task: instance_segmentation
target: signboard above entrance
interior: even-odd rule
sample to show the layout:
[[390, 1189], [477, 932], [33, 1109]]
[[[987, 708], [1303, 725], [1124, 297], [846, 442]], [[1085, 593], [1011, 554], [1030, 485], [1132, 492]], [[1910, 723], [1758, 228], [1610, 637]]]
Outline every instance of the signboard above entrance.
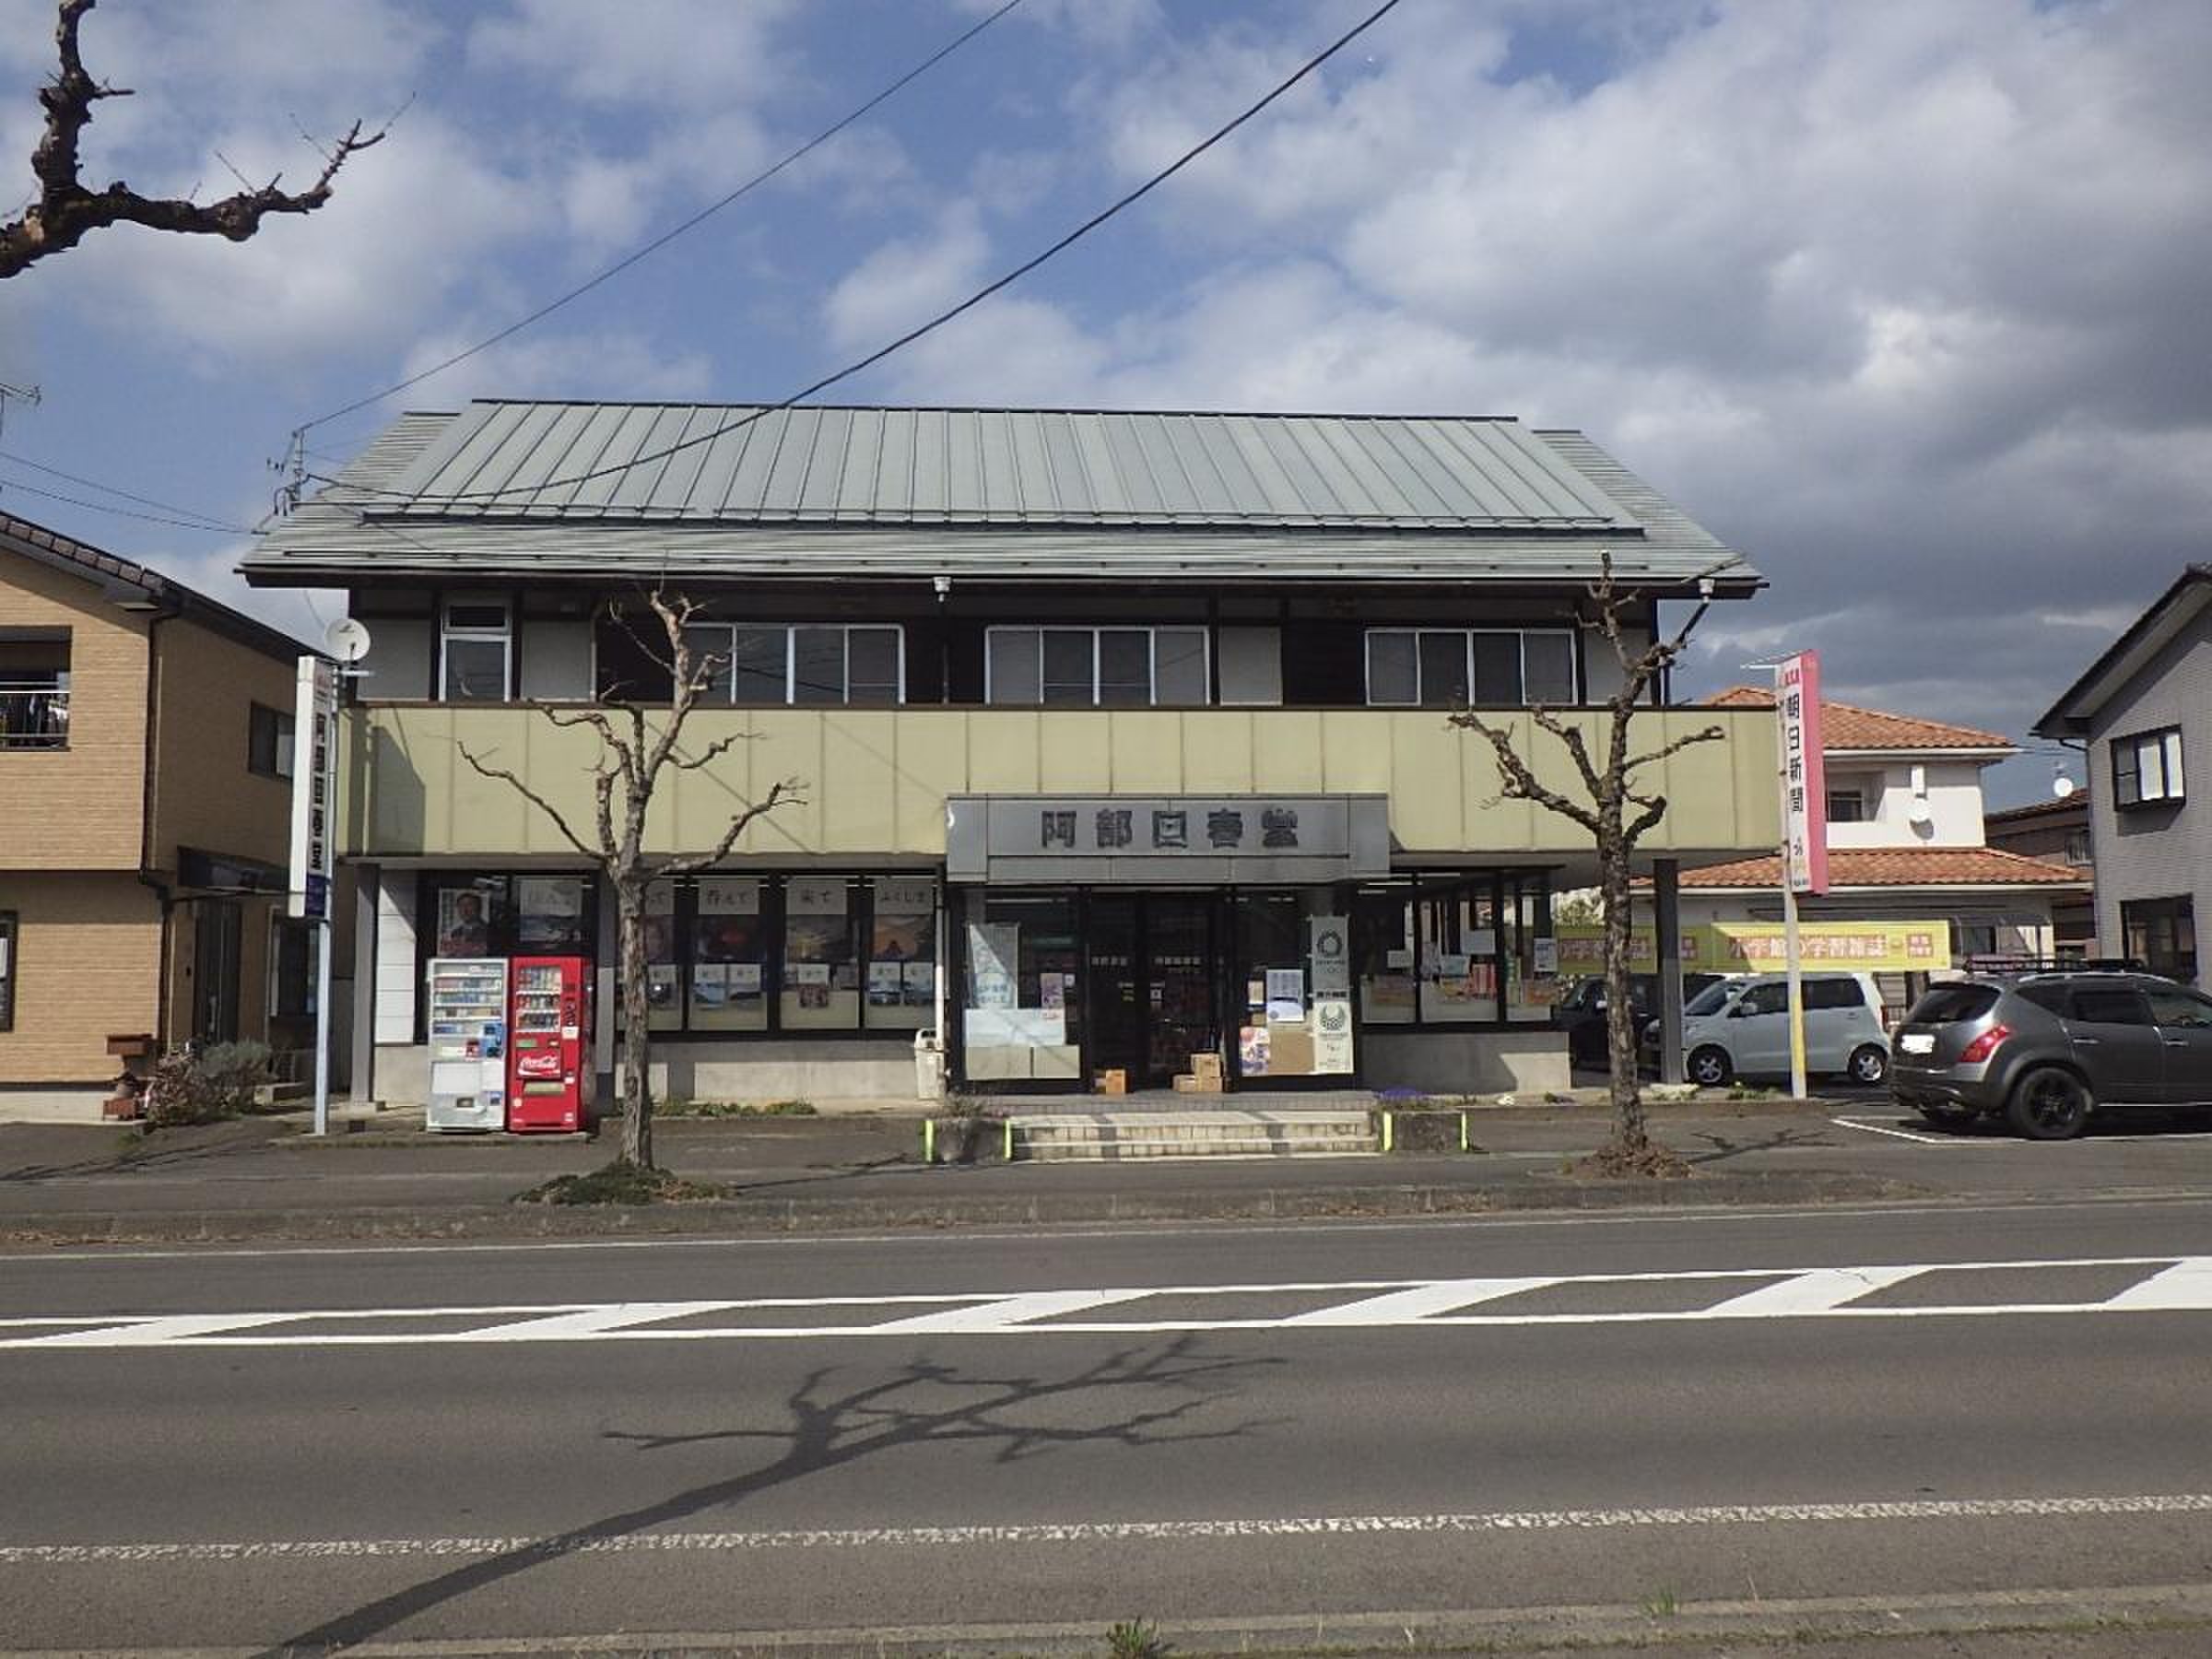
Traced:
[[1004, 796], [954, 796], [947, 800], [947, 872], [954, 882], [1152, 885], [1304, 884], [1383, 876], [1390, 869], [1387, 797], [1382, 795]]
[[[1849, 969], [1874, 971], [1932, 971], [1952, 967], [1950, 926], [1945, 919], [1888, 922], [1802, 922], [1799, 926], [1802, 964], [1808, 970]], [[1782, 924], [1730, 921], [1682, 928], [1681, 953], [1684, 970], [1728, 974], [1781, 971], [1783, 960], [1783, 929]], [[1599, 925], [1561, 924], [1556, 928], [1559, 971], [1572, 977], [1603, 972], [1603, 935]], [[1655, 972], [1656, 959], [1649, 926], [1639, 923], [1630, 935], [1630, 972]]]

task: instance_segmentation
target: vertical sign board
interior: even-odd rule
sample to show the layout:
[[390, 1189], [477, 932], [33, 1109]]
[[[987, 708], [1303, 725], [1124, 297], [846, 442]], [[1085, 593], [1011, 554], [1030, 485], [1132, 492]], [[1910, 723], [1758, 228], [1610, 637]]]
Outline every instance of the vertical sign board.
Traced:
[[293, 752], [293, 792], [289, 873], [289, 914], [295, 918], [328, 920], [332, 854], [337, 677], [335, 666], [326, 659], [312, 655], [300, 657], [297, 675]]
[[1826, 806], [1818, 654], [1808, 650], [1786, 659], [1779, 665], [1777, 695], [1783, 748], [1783, 775], [1785, 883], [1794, 893], [1823, 894], [1828, 888]]

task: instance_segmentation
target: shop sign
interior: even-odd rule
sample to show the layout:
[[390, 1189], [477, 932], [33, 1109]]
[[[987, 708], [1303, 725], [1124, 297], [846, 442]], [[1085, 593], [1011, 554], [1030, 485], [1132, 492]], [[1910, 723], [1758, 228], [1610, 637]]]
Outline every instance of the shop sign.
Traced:
[[1822, 894], [1828, 890], [1826, 802], [1818, 653], [1807, 650], [1784, 660], [1778, 667], [1777, 701], [1783, 751], [1785, 880], [1790, 889], [1800, 894]]
[[334, 664], [319, 655], [303, 655], [297, 661], [288, 912], [295, 918], [326, 919], [329, 914], [338, 674]]
[[[1950, 924], [1941, 919], [1890, 922], [1800, 922], [1800, 959], [1808, 968], [1862, 970], [1871, 971], [1922, 971], [1951, 966]], [[1681, 932], [1681, 960], [1685, 971], [1727, 973], [1781, 971], [1784, 964], [1783, 926], [1779, 923], [1724, 922], [1686, 927]], [[1559, 971], [1575, 977], [1596, 975], [1604, 971], [1603, 929], [1599, 924], [1559, 924], [1556, 930]], [[1641, 925], [1630, 932], [1630, 971], [1638, 973], [1654, 973], [1657, 961], [1652, 931]]]
[[947, 860], [955, 880], [1332, 880], [1388, 873], [1387, 800], [1382, 796], [955, 796], [947, 802]]

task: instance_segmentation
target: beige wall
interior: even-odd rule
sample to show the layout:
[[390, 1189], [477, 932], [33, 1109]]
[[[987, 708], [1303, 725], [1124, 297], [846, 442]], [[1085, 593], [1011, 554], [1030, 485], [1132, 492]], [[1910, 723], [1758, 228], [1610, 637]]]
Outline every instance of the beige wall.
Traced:
[[185, 619], [164, 622], [157, 637], [160, 681], [157, 710], [154, 861], [159, 868], [174, 871], [180, 844], [285, 865], [288, 858], [290, 793], [288, 783], [250, 771], [248, 764], [249, 706], [256, 701], [288, 714], [293, 708], [296, 668]]
[[147, 624], [143, 618], [120, 612], [84, 580], [58, 573], [23, 556], [0, 548], [0, 628], [69, 629], [71, 637], [70, 735], [65, 750], [0, 750], [0, 865], [8, 869], [135, 870], [140, 865], [146, 716]]
[[108, 1035], [152, 1031], [158, 993], [159, 918], [156, 896], [132, 875], [0, 871], [0, 910], [16, 912], [18, 925], [13, 1030], [0, 1032], [0, 1084], [105, 1081], [121, 1068], [104, 1051]]
[[[1586, 853], [1587, 834], [1535, 806], [1500, 800], [1497, 762], [1480, 738], [1453, 729], [1437, 711], [808, 710], [703, 711], [692, 717], [686, 746], [696, 750], [722, 735], [750, 734], [705, 771], [665, 773], [649, 826], [653, 847], [675, 852], [712, 844], [731, 811], [786, 777], [802, 782], [806, 800], [754, 826], [736, 851], [748, 856], [943, 855], [946, 796], [986, 793], [1384, 793], [1399, 854]], [[519, 707], [369, 706], [349, 711], [342, 724], [342, 848], [356, 856], [552, 854], [568, 851], [557, 830], [504, 782], [478, 776], [461, 758], [462, 747], [531, 782], [588, 837], [595, 735]], [[1777, 838], [1771, 712], [1682, 709], [1646, 712], [1632, 727], [1639, 752], [1710, 724], [1723, 728], [1725, 739], [1688, 748], [1639, 776], [1670, 799], [1668, 818], [1642, 843], [1648, 853], [1724, 853], [1769, 849]], [[1544, 780], [1582, 794], [1562, 745], [1540, 734], [1527, 752]], [[1570, 713], [1595, 748], [1601, 716]]]

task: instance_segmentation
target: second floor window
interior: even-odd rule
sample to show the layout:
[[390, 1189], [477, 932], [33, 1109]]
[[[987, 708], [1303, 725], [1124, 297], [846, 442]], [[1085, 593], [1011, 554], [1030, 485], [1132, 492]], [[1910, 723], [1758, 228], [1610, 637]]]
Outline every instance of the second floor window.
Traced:
[[1577, 700], [1574, 633], [1564, 629], [1377, 629], [1367, 634], [1367, 700], [1371, 705], [1441, 708], [1571, 704]]
[[288, 781], [293, 774], [294, 714], [256, 703], [249, 704], [249, 770], [257, 774]]
[[999, 627], [987, 630], [986, 701], [994, 704], [1062, 706], [1194, 706], [1208, 703], [1210, 681], [1206, 629], [1197, 627]]
[[69, 743], [70, 640], [66, 632], [49, 635], [0, 637], [0, 750], [29, 748], [65, 748]]
[[2115, 805], [2124, 808], [2179, 802], [2184, 798], [2182, 733], [2174, 727], [2112, 739], [2111, 747]]
[[509, 695], [512, 638], [512, 615], [507, 599], [497, 595], [456, 596], [448, 600], [444, 606], [441, 646], [441, 686], [445, 700], [505, 700]]
[[1861, 823], [1868, 820], [1868, 793], [1865, 786], [1855, 782], [1833, 786], [1828, 789], [1826, 795], [1826, 817], [1830, 823]]
[[751, 705], [892, 705], [902, 701], [903, 672], [902, 629], [895, 626], [692, 623], [686, 630], [687, 642], [699, 657], [712, 659], [702, 693], [702, 701]]

